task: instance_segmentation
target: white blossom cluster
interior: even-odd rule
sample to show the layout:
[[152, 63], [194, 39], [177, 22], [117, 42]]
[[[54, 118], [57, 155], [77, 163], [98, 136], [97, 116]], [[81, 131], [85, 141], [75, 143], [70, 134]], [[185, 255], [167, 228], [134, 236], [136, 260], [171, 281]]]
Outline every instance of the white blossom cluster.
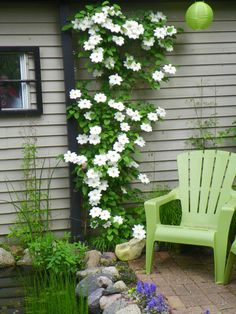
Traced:
[[[102, 205], [103, 196], [110, 187], [110, 182], [115, 182], [121, 176], [123, 155], [130, 145], [136, 145], [142, 148], [146, 143], [143, 137], [138, 135], [133, 136], [132, 130], [134, 126], [140, 132], [152, 132], [152, 123], [164, 118], [166, 114], [165, 110], [160, 107], [145, 114], [136, 106], [129, 105], [120, 100], [112, 98], [104, 93], [102, 89], [92, 97], [86, 96], [78, 89], [71, 89], [70, 98], [77, 104], [77, 109], [83, 116], [87, 124], [86, 129], [83, 134], [78, 134], [76, 139], [79, 145], [96, 145], [96, 154], [88, 159], [85, 155], [79, 155], [69, 151], [64, 154], [64, 160], [80, 166], [83, 170], [83, 182], [88, 188], [88, 202], [90, 206], [89, 214], [92, 218], [91, 227], [95, 228], [100, 225], [105, 228], [124, 224], [125, 218], [121, 215], [112, 215], [111, 210]], [[148, 51], [155, 47], [160, 47], [169, 52], [173, 50], [171, 37], [177, 33], [176, 27], [165, 25], [167, 18], [162, 12], [150, 13], [147, 17], [149, 26], [146, 31], [144, 24], [138, 20], [126, 18], [117, 6], [104, 5], [101, 9], [90, 12], [80, 18], [75, 18], [72, 22], [73, 29], [87, 33], [82, 41], [82, 46], [92, 65], [92, 74], [96, 79], [106, 74], [107, 81], [111, 90], [118, 87], [123, 87], [127, 77], [118, 72], [120, 66], [123, 72], [132, 75], [131, 70], [137, 75], [145, 73], [145, 63], [126, 53], [125, 58], [121, 59], [114, 53], [131, 40], [139, 41], [142, 49]], [[117, 133], [110, 143], [110, 148], [104, 149], [103, 145], [103, 134], [105, 127], [97, 122], [96, 117], [98, 110], [112, 112], [113, 121], [110, 121], [111, 127], [116, 126]], [[149, 73], [148, 81], [152, 80], [153, 84], [160, 83], [169, 76], [176, 73], [176, 68], [171, 64], [162, 64]], [[137, 178], [144, 184], [148, 184], [150, 181], [147, 175], [138, 171], [139, 164], [132, 159], [126, 166], [137, 170]], [[138, 239], [144, 239], [146, 234], [143, 225], [133, 225], [133, 236]], [[112, 53], [108, 53], [107, 42], [113, 48]], [[121, 193], [127, 194], [125, 187], [121, 186]]]

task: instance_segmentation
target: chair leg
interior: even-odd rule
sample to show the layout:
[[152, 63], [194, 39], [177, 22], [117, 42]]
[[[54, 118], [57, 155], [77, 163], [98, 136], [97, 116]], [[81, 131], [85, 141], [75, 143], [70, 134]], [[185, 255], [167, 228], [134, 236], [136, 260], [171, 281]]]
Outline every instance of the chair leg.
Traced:
[[147, 237], [146, 246], [146, 274], [150, 274], [152, 269], [153, 258], [154, 244], [153, 240], [148, 240], [148, 239]]
[[214, 249], [214, 255], [215, 273], [215, 283], [220, 284], [224, 284], [225, 269], [226, 259], [226, 247], [223, 247], [223, 245], [219, 245], [215, 248]]
[[235, 255], [231, 252], [230, 252], [228, 257], [226, 266], [225, 273], [224, 284], [228, 284], [232, 271], [233, 265], [235, 259]]

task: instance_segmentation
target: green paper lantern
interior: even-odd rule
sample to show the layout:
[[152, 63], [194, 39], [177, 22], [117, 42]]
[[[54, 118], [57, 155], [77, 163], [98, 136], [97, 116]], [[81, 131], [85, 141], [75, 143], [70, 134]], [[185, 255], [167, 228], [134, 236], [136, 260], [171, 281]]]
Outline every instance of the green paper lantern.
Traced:
[[203, 1], [197, 1], [189, 7], [186, 12], [185, 19], [187, 24], [191, 29], [196, 30], [201, 30], [205, 29], [210, 25], [213, 20], [213, 11], [211, 7], [206, 3]]

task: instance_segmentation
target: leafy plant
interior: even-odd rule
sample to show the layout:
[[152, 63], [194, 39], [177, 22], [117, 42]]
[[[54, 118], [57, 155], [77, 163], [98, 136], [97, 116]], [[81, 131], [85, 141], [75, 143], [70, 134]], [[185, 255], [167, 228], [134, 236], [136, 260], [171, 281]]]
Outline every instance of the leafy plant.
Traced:
[[49, 198], [51, 182], [54, 172], [58, 164], [50, 171], [49, 171], [47, 179], [42, 178], [45, 171], [45, 159], [40, 166], [37, 157], [37, 148], [35, 142], [27, 141], [23, 147], [23, 160], [22, 164], [23, 178], [22, 192], [17, 192], [12, 183], [8, 181], [7, 184], [8, 191], [10, 198], [10, 202], [15, 208], [17, 216], [17, 221], [10, 229], [9, 237], [13, 237], [20, 241], [24, 246], [33, 241], [40, 235], [49, 230], [50, 210]]
[[33, 259], [33, 264], [36, 268], [49, 270], [52, 273], [58, 274], [69, 273], [75, 273], [78, 268], [82, 268], [84, 265], [84, 261], [85, 255], [87, 248], [83, 243], [79, 242], [69, 243], [68, 241], [69, 235], [66, 234], [63, 239], [57, 239], [51, 232], [38, 237], [34, 241], [29, 244], [29, 249]]
[[[101, 228], [100, 236], [95, 241], [96, 246], [100, 248], [112, 247], [116, 244], [132, 236], [132, 229], [138, 226], [134, 216], [140, 211], [136, 208], [132, 213], [124, 207], [123, 203], [133, 195], [129, 184], [135, 179], [147, 185], [150, 181], [146, 174], [140, 173], [134, 155], [138, 151], [138, 147], [144, 147], [145, 141], [139, 133], [152, 131], [152, 125], [165, 117], [165, 110], [148, 102], [134, 101], [134, 95], [133, 90], [141, 83], [149, 86], [154, 89], [159, 89], [162, 83], [167, 81], [170, 75], [175, 74], [176, 68], [167, 60], [165, 53], [173, 50], [174, 39], [178, 30], [173, 26], [167, 25], [167, 17], [162, 13], [144, 12], [139, 16], [130, 18], [124, 15], [118, 5], [105, 1], [101, 4], [86, 5], [84, 9], [76, 14], [64, 29], [72, 29], [79, 34], [78, 39], [79, 47], [75, 55], [88, 61], [85, 65], [87, 70], [97, 79], [99, 86], [99, 92], [92, 93], [90, 84], [92, 80], [80, 81], [76, 84], [76, 89], [70, 90], [70, 97], [73, 103], [68, 109], [68, 118], [77, 120], [79, 133], [77, 138], [80, 154], [68, 151], [64, 156], [65, 161], [74, 164], [75, 187], [83, 193], [83, 205], [87, 212], [91, 228]], [[145, 236], [144, 229], [141, 236]]]
[[203, 118], [203, 110], [204, 112], [203, 106], [208, 106], [213, 104], [209, 103], [206, 103], [201, 100], [198, 101], [194, 99], [189, 100], [191, 103], [192, 101], [196, 116], [197, 119], [191, 121], [191, 123], [195, 130], [194, 129], [195, 134], [188, 138], [187, 142], [189, 142], [194, 148], [199, 149], [205, 149], [215, 147], [223, 141], [224, 137], [224, 132], [217, 132], [216, 129], [219, 123], [216, 117], [216, 104], [214, 104], [214, 108], [215, 112], [209, 117], [206, 119]]
[[88, 304], [87, 299], [81, 297], [77, 302], [75, 294], [76, 281], [74, 276], [67, 273], [62, 275], [57, 274], [53, 273], [42, 272], [37, 272], [32, 278], [28, 278], [24, 283], [25, 287], [25, 313], [28, 314], [78, 314], [88, 314]]

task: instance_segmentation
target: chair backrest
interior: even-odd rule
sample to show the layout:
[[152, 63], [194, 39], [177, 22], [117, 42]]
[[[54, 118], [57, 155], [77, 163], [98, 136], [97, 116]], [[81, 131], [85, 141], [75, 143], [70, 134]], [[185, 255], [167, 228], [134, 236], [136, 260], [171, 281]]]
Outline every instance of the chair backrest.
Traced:
[[223, 204], [230, 198], [233, 183], [236, 173], [236, 154], [224, 151], [216, 150], [206, 150], [202, 151], [192, 151], [178, 155], [177, 159], [179, 178], [179, 190], [182, 207], [182, 220], [181, 224], [193, 226], [212, 227], [216, 226], [218, 216]]

